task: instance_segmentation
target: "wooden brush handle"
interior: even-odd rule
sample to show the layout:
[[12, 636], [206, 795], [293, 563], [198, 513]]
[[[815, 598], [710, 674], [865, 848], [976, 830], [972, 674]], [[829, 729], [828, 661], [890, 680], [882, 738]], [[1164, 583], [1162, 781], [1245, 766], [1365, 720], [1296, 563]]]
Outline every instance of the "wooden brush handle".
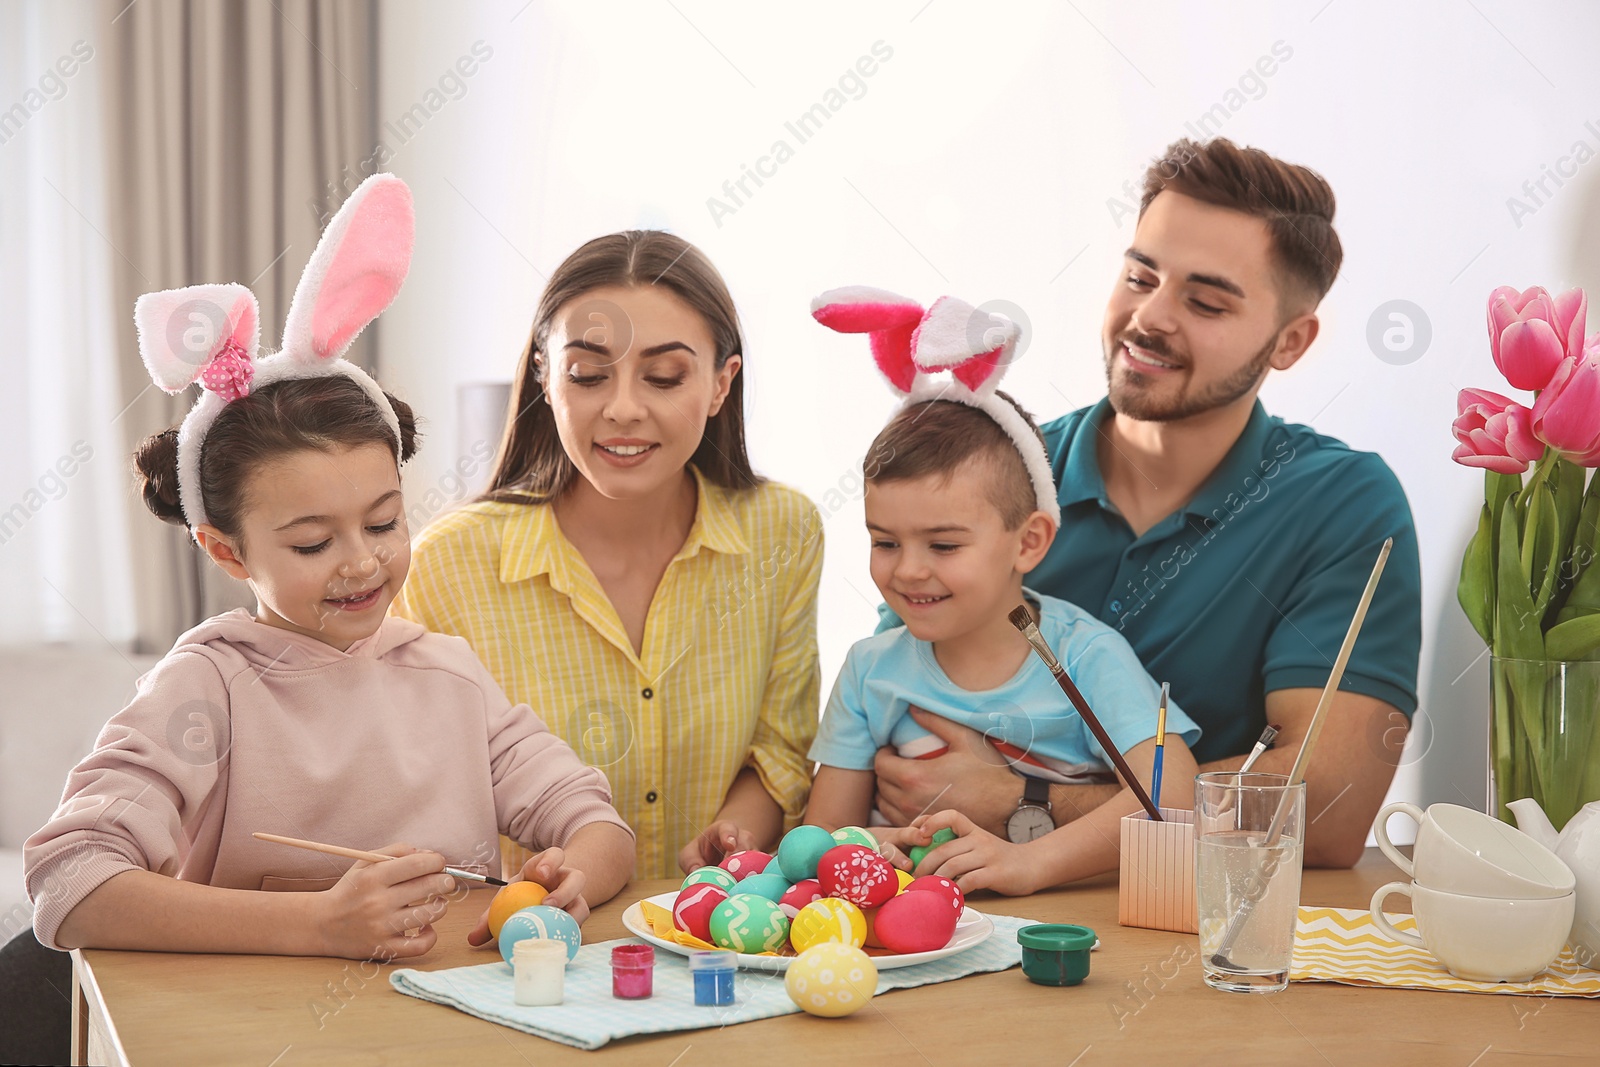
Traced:
[[1123, 781], [1133, 792], [1153, 821], [1163, 821], [1159, 809], [1142, 786], [1123, 756], [1114, 744], [1076, 686], [1067, 674], [1064, 668], [1054, 673], [1059, 684], [1114, 764]]

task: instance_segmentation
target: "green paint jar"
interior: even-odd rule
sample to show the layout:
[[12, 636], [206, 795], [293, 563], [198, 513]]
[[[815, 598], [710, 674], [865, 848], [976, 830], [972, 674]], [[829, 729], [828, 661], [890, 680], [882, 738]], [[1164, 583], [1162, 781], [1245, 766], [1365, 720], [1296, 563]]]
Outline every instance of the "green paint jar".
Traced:
[[1087, 927], [1071, 924], [1038, 924], [1018, 929], [1017, 939], [1022, 948], [1022, 968], [1028, 979], [1038, 984], [1057, 986], [1079, 985], [1088, 975], [1090, 968], [1090, 952], [1097, 939], [1096, 933]]

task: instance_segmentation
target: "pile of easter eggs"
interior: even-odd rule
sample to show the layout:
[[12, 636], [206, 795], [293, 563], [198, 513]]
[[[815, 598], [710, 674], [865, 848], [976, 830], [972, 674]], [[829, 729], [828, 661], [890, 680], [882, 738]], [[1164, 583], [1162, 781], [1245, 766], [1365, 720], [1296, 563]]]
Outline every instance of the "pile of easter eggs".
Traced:
[[491, 902], [488, 917], [488, 925], [491, 936], [496, 938], [503, 958], [510, 964], [515, 943], [532, 938], [543, 938], [564, 942], [569, 961], [577, 954], [582, 942], [579, 924], [567, 911], [543, 904], [548, 892], [536, 882], [520, 881], [501, 887]]
[[720, 947], [743, 953], [803, 953], [817, 945], [838, 943], [860, 949], [864, 944], [904, 955], [940, 949], [950, 941], [964, 906], [963, 894], [952, 881], [938, 876], [911, 877], [878, 854], [876, 840], [863, 828], [846, 827], [830, 833], [818, 826], [798, 826], [785, 835], [774, 854], [751, 850], [728, 854], [719, 866], [698, 868], [687, 876], [671, 910], [676, 928]]

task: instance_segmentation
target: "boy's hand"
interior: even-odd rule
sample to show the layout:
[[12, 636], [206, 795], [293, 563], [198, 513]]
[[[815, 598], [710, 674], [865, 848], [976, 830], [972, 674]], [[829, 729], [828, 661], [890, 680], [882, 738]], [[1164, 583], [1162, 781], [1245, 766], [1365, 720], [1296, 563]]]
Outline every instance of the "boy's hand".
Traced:
[[914, 825], [906, 827], [873, 827], [870, 831], [879, 843], [879, 853], [887, 859], [898, 869], [912, 872], [914, 865], [910, 862], [909, 853], [911, 848], [921, 846], [925, 847], [931, 843], [931, 833], [918, 826]]
[[686, 874], [699, 867], [717, 865], [730, 853], [758, 848], [758, 842], [754, 834], [729, 820], [719, 820], [708, 827], [697, 837], [684, 846], [678, 857], [679, 868]]
[[[916, 819], [913, 829], [922, 831], [929, 842], [933, 833], [948, 828], [957, 832], [957, 838], [929, 851], [913, 874], [936, 875], [951, 879], [966, 894], [981, 889], [989, 889], [1007, 895], [1027, 895], [1039, 890], [1039, 861], [1029, 846], [1010, 843], [979, 827], [959, 811], [948, 809]], [[924, 844], [928, 842], [920, 840], [913, 843]]]
[[[586, 876], [581, 870], [565, 865], [565, 855], [561, 848], [553, 847], [529, 857], [516, 880], [533, 881], [549, 890], [543, 904], [566, 910], [580, 925], [589, 917], [590, 909], [582, 894]], [[486, 907], [467, 939], [470, 945], [480, 946], [493, 942], [488, 925], [488, 909]]]
[[457, 887], [456, 879], [444, 873], [444, 856], [396, 842], [375, 851], [400, 858], [384, 862], [357, 861], [332, 888], [315, 895], [316, 927], [323, 932], [325, 954], [344, 958], [389, 960], [423, 955], [431, 949], [438, 938], [431, 924], [447, 911], [448, 897]]

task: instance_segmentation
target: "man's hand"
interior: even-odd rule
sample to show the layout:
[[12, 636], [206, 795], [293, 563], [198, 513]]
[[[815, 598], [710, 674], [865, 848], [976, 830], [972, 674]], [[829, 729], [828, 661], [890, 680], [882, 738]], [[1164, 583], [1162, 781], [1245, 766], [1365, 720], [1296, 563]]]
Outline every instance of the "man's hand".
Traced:
[[936, 805], [960, 810], [979, 826], [1003, 837], [1005, 822], [1016, 807], [1022, 783], [1001, 754], [979, 732], [913, 706], [909, 709], [913, 720], [946, 742], [947, 752], [929, 759], [900, 758], [891, 747], [880, 748], [873, 765], [877, 778], [876, 807], [891, 824], [904, 827]]

